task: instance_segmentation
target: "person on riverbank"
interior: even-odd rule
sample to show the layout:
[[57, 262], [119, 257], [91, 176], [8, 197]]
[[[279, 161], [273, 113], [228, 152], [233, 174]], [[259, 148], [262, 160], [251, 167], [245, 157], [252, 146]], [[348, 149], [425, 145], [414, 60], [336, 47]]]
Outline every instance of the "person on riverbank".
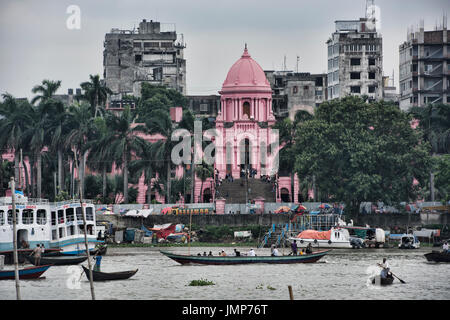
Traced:
[[94, 258], [95, 262], [94, 268], [93, 271], [97, 271], [100, 272], [100, 271], [102, 256], [97, 253], [99, 252], [96, 252], [93, 258]]
[[295, 255], [296, 257], [298, 249], [297, 244], [295, 239], [291, 245], [292, 253], [292, 255]]
[[39, 244], [37, 244], [36, 247], [30, 255], [30, 256], [34, 255], [35, 260], [35, 264], [36, 266], [40, 265], [40, 261], [41, 257], [42, 249], [41, 249]]

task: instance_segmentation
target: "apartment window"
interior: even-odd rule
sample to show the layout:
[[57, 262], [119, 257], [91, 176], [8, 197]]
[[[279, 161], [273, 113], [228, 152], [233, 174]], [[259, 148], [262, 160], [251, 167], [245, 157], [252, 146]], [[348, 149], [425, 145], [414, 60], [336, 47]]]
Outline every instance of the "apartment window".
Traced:
[[371, 93], [375, 93], [375, 91], [376, 87], [374, 86], [369, 86], [368, 88], [368, 92]]
[[133, 47], [136, 48], [141, 48], [141, 42], [133, 42]]
[[360, 61], [362, 59], [358, 58], [352, 58], [350, 62], [350, 65], [355, 66], [357, 66], [361, 64]]
[[376, 79], [376, 73], [374, 72], [369, 72], [368, 74], [368, 78], [371, 79]]
[[298, 88], [299, 87], [295, 86], [293, 88], [293, 94], [296, 94], [298, 92]]
[[350, 78], [353, 79], [361, 79], [360, 72], [351, 72], [350, 74]]
[[152, 48], [159, 47], [159, 42], [144, 42], [144, 48]]
[[411, 67], [411, 71], [413, 72], [417, 72], [417, 66], [419, 65], [415, 64], [412, 64]]
[[204, 103], [200, 104], [200, 111], [203, 112], [207, 112], [208, 110], [208, 104]]
[[304, 91], [305, 91], [309, 90], [309, 86], [305, 86], [303, 87]]
[[360, 93], [360, 86], [351, 86], [350, 89], [351, 89], [351, 93]]
[[377, 63], [376, 62], [375, 58], [369, 58], [368, 63], [369, 61], [369, 66], [373, 66]]
[[172, 47], [172, 43], [170, 42], [161, 42], [161, 47], [167, 48]]
[[135, 55], [135, 62], [141, 62], [142, 60], [142, 55]]

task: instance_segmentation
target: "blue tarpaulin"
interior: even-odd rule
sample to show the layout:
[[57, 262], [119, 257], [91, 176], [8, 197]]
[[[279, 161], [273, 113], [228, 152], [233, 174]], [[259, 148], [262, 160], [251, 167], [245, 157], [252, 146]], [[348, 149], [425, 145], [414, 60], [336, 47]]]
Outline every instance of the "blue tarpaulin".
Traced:
[[145, 232], [145, 236], [148, 237], [152, 237], [153, 233], [153, 232], [149, 230], [143, 225], [141, 225], [141, 230]]

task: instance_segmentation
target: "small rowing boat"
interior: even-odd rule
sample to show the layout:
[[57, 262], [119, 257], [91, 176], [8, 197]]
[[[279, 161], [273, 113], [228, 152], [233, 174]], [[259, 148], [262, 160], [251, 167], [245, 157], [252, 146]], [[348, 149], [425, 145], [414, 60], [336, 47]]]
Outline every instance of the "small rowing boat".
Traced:
[[[69, 256], [65, 255], [63, 256], [45, 256], [41, 257], [40, 262], [40, 264], [47, 265], [75, 265], [85, 261], [87, 258], [87, 256]], [[26, 256], [27, 260], [32, 264], [35, 265], [35, 260], [34, 256], [28, 256], [30, 255]]]
[[437, 251], [433, 251], [430, 253], [424, 254], [425, 258], [426, 256], [427, 261], [436, 262], [450, 262], [450, 253], [446, 252], [448, 253]]
[[162, 254], [172, 259], [181, 264], [192, 264], [215, 265], [224, 265], [247, 264], [261, 263], [278, 264], [307, 263], [313, 263], [317, 261], [327, 254], [330, 250], [317, 251], [310, 254], [303, 255], [269, 256], [204, 256], [186, 255], [176, 254], [160, 250]]
[[389, 274], [386, 278], [384, 278], [380, 276], [379, 275], [372, 279], [372, 284], [387, 285], [391, 285], [393, 283], [394, 279], [394, 277], [393, 276]]
[[[109, 273], [96, 271], [92, 270], [93, 280], [94, 281], [101, 281], [118, 280], [122, 280], [127, 279], [131, 277], [135, 274], [137, 273], [138, 269], [133, 270], [118, 272], [113, 272]], [[89, 281], [90, 279], [90, 274], [89, 269], [84, 266], [82, 266], [84, 271]]]
[[[19, 269], [19, 278], [20, 280], [27, 279], [36, 279], [40, 277], [43, 273], [49, 269], [51, 265], [40, 265], [42, 266], [26, 267], [28, 268]], [[15, 270], [1, 270], [0, 273], [0, 280], [14, 280], [15, 278]]]

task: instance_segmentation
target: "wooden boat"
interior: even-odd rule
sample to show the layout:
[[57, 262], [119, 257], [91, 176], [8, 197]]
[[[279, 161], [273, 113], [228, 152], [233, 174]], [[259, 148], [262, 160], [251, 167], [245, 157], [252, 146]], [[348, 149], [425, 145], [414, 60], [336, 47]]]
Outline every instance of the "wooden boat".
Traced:
[[[138, 269], [133, 270], [118, 272], [113, 272], [109, 273], [96, 271], [92, 270], [93, 277], [93, 281], [100, 281], [119, 280], [128, 279], [137, 273]], [[84, 266], [82, 266], [85, 273], [89, 281], [90, 278], [90, 274], [89, 269]]]
[[[25, 279], [36, 279], [40, 277], [43, 273], [49, 269], [51, 265], [40, 265], [42, 266], [26, 267], [28, 268], [19, 269], [19, 278], [20, 280]], [[0, 273], [0, 280], [14, 280], [15, 278], [15, 271], [13, 270], [1, 270]]]
[[372, 280], [372, 284], [377, 284], [375, 283], [382, 285], [391, 285], [393, 283], [394, 279], [395, 278], [391, 275], [389, 275], [385, 278], [383, 278], [379, 276], [377, 276]]
[[450, 262], [450, 253], [445, 253], [440, 251], [436, 251], [434, 250], [430, 253], [424, 254], [425, 258], [426, 256], [427, 261], [436, 262]]
[[257, 263], [282, 264], [299, 263], [313, 263], [317, 261], [327, 254], [330, 250], [318, 251], [310, 254], [293, 256], [294, 255], [278, 256], [204, 256], [186, 255], [176, 254], [160, 250], [162, 254], [172, 259], [181, 264], [193, 264], [216, 265], [252, 264]]
[[[70, 256], [64, 255], [62, 256], [45, 256], [41, 257], [40, 262], [40, 264], [49, 265], [75, 265], [85, 261], [87, 258], [87, 256]], [[30, 255], [26, 256], [26, 258], [31, 264], [35, 265], [35, 260], [34, 256], [29, 256]]]

